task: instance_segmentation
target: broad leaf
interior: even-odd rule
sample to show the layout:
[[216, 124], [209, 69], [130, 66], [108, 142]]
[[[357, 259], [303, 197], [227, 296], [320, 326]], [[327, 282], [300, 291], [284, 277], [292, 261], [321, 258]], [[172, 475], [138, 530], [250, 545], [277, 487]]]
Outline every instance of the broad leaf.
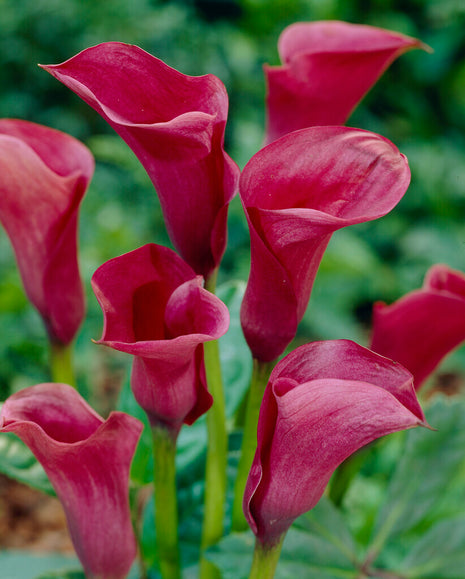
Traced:
[[84, 575], [80, 568], [80, 564], [76, 557], [71, 557], [59, 554], [36, 555], [25, 551], [4, 551], [0, 553], [0, 566], [2, 579], [84, 579]]
[[375, 528], [376, 533], [385, 532], [392, 534], [409, 530], [419, 523], [443, 495], [446, 488], [458, 472], [465, 457], [463, 450], [465, 446], [465, 400], [450, 400], [439, 396], [426, 411], [427, 420], [437, 431], [422, 429], [415, 429], [407, 433], [405, 448], [388, 487], [385, 504], [379, 514]]
[[435, 525], [426, 533], [422, 537], [410, 551], [401, 564], [401, 573], [409, 578], [422, 579], [462, 579], [464, 575], [465, 563], [465, 516], [453, 519], [442, 521]]
[[228, 332], [219, 339], [220, 355], [225, 393], [226, 409], [227, 417], [231, 418], [237, 409], [249, 387], [252, 370], [252, 358], [250, 350], [243, 335], [240, 323], [240, 309], [245, 289], [245, 283], [240, 281], [232, 281], [218, 287], [217, 295], [228, 307], [230, 314], [230, 324]]
[[[371, 553], [381, 553], [385, 544], [392, 546], [402, 543], [405, 549], [406, 536], [418, 527], [421, 531], [437, 519], [453, 511], [464, 512], [463, 498], [456, 502], [456, 480], [463, 469], [465, 458], [465, 399], [449, 399], [441, 396], [436, 398], [426, 412], [427, 420], [437, 431], [417, 429], [408, 432], [405, 438], [405, 446], [386, 492], [384, 504], [380, 505], [370, 548]], [[444, 549], [450, 538], [446, 534], [442, 539]], [[452, 496], [455, 505], [448, 504]]]
[[[356, 564], [356, 547], [341, 515], [324, 497], [311, 512], [299, 518], [286, 535], [276, 573], [276, 579], [293, 579], [298, 576], [316, 579], [355, 579], [358, 575]], [[252, 532], [237, 534], [231, 534], [209, 550], [208, 556], [221, 570], [223, 579], [246, 579], [249, 574], [255, 542]]]
[[3, 433], [0, 437], [0, 472], [9, 477], [34, 488], [55, 497], [55, 493], [49, 480], [42, 467], [24, 443], [15, 435], [8, 433]]

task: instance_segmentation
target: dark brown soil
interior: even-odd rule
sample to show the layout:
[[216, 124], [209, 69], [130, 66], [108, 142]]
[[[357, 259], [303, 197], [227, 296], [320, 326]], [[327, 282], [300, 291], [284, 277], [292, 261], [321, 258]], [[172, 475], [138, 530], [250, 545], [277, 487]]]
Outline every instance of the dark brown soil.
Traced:
[[0, 475], [0, 549], [26, 549], [30, 551], [72, 553], [73, 549], [66, 526], [66, 519], [61, 505], [57, 499], [46, 495], [27, 486]]

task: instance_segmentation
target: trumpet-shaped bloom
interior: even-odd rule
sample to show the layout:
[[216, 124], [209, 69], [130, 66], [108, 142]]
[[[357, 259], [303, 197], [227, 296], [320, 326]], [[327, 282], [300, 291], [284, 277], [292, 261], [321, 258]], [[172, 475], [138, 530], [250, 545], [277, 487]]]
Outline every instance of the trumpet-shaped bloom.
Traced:
[[104, 330], [100, 343], [134, 356], [131, 384], [136, 400], [146, 412], [152, 424], [164, 425], [177, 434], [183, 423], [191, 424], [211, 406], [213, 400], [207, 389], [203, 356], [203, 342], [217, 339], [227, 331], [229, 324], [229, 314], [226, 306], [215, 296], [202, 287], [202, 279], [171, 249], [153, 244], [148, 244], [136, 250], [106, 262], [95, 273], [92, 279], [93, 288], [104, 314]]
[[247, 483], [243, 502], [245, 515], [255, 535], [265, 545], [271, 545], [279, 540], [296, 518], [314, 507], [320, 499], [335, 468], [355, 451], [379, 437], [403, 429], [425, 424], [424, 416], [416, 398], [411, 374], [401, 366], [350, 341], [337, 340], [308, 344], [296, 349], [277, 364], [270, 377], [261, 406], [258, 427], [258, 445]]
[[365, 131], [340, 127], [313, 127], [291, 133], [272, 143], [257, 153], [245, 167], [240, 180], [240, 194], [247, 218], [251, 237], [251, 271], [241, 310], [241, 321], [245, 336], [255, 358], [266, 362], [277, 358], [293, 338], [307, 306], [316, 272], [325, 249], [333, 232], [343, 227], [379, 218], [391, 210], [402, 197], [409, 184], [410, 176], [407, 160], [392, 143], [380, 136]]
[[264, 67], [268, 87], [267, 102], [267, 126], [266, 143], [270, 142], [291, 131], [315, 125], [343, 125], [357, 104], [396, 58], [408, 50], [425, 46], [417, 40], [404, 35], [379, 28], [336, 21], [298, 22], [286, 28], [279, 37], [278, 50], [283, 66]]
[[51, 341], [66, 344], [72, 341], [83, 319], [85, 308], [84, 295], [77, 262], [77, 226], [79, 205], [94, 171], [94, 160], [89, 150], [81, 143], [70, 136], [56, 130], [22, 120], [0, 119], [0, 220], [11, 241], [27, 296], [42, 316]]
[[48, 383], [26, 388], [13, 395], [4, 403], [0, 416], [0, 432], [15, 432], [30, 449], [44, 468], [64, 508], [71, 538], [78, 556], [89, 579], [125, 579], [136, 556], [136, 543], [132, 527], [129, 505], [128, 489], [130, 464], [143, 427], [137, 419], [120, 412], [112, 412], [107, 420], [102, 419], [72, 387], [64, 384]]
[[465, 340], [465, 275], [444, 265], [435, 265], [428, 271], [422, 288], [411, 292], [391, 305], [387, 305], [381, 302], [375, 304], [373, 314], [373, 328], [370, 348], [375, 351], [404, 365], [414, 376], [416, 389], [418, 390], [444, 357]]
[[208, 276], [218, 265], [225, 250], [227, 207], [237, 188], [239, 169], [225, 153], [223, 147], [228, 105], [228, 98], [224, 85], [213, 75], [194, 77], [184, 75], [137, 47], [115, 42], [109, 42], [87, 49], [61, 64], [42, 67], [72, 90], [99, 113], [127, 143], [144, 166], [158, 193], [169, 235], [174, 245], [186, 262], [199, 274]]

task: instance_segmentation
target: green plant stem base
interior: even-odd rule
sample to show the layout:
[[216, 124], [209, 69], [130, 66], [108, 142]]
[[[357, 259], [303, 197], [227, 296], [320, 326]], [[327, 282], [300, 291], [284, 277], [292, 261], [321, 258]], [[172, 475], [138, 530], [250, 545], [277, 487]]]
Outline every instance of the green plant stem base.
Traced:
[[254, 554], [249, 579], [273, 579], [279, 559], [285, 535], [282, 535], [278, 542], [270, 546], [263, 545], [258, 539], [256, 540]]
[[152, 426], [154, 466], [154, 488], [155, 524], [157, 547], [157, 556], [162, 579], [181, 579], [178, 533], [178, 510], [177, 505], [175, 460], [176, 448], [176, 434], [161, 426]]
[[50, 368], [51, 378], [53, 382], [67, 384], [76, 387], [76, 384], [73, 365], [73, 343], [67, 345], [55, 342], [50, 342]]
[[250, 388], [248, 396], [243, 436], [241, 454], [234, 491], [234, 498], [232, 514], [232, 530], [237, 532], [246, 530], [248, 525], [244, 516], [242, 506], [243, 497], [247, 479], [256, 449], [257, 443], [257, 427], [260, 408], [265, 388], [272, 370], [276, 362], [264, 363], [254, 359], [253, 369]]
[[[204, 343], [204, 355], [206, 376], [209, 391], [213, 398], [213, 404], [206, 416], [208, 436], [205, 482], [204, 515], [201, 543], [202, 552], [214, 544], [222, 537], [224, 528], [224, 513], [226, 497], [227, 477], [227, 437], [225, 404], [218, 341]], [[200, 563], [200, 579], [217, 579], [221, 576], [216, 566], [201, 556]], [[205, 283], [205, 287], [213, 293], [216, 285], [216, 270]]]

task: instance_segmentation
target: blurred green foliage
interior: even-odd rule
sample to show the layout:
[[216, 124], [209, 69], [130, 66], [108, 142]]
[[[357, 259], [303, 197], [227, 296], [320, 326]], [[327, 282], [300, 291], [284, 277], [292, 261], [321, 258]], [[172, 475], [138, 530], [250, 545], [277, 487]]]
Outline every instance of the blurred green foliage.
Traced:
[[[392, 301], [405, 292], [420, 286], [427, 267], [438, 261], [465, 270], [465, 34], [465, 4], [460, 0], [181, 0], [108, 0], [0, 0], [0, 116], [26, 119], [65, 131], [86, 142], [97, 159], [96, 173], [82, 207], [80, 231], [80, 258], [90, 311], [77, 341], [76, 360], [81, 389], [102, 387], [107, 375], [115, 375], [130, 362], [123, 357], [108, 356], [90, 342], [101, 334], [101, 314], [89, 286], [92, 273], [105, 260], [152, 241], [169, 245], [154, 188], [133, 154], [92, 109], [36, 65], [57, 63], [92, 45], [111, 39], [136, 44], [188, 75], [215, 74], [225, 83], [230, 97], [230, 115], [226, 138], [226, 149], [242, 167], [261, 146], [264, 129], [264, 82], [262, 64], [278, 64], [276, 42], [282, 29], [295, 20], [338, 19], [384, 27], [418, 37], [435, 52], [413, 51], [396, 61], [353, 114], [348, 124], [376, 131], [392, 140], [408, 157], [412, 170], [412, 185], [400, 205], [384, 219], [336, 233], [329, 247], [316, 280], [314, 292], [297, 340], [328, 338], [352, 338], [365, 343], [372, 304], [375, 300]], [[42, 323], [25, 298], [7, 237], [0, 231], [0, 398], [23, 386], [48, 380], [46, 342]], [[249, 271], [248, 235], [239, 201], [235, 198], [230, 211], [229, 244], [219, 281], [246, 280]], [[462, 354], [451, 358], [450, 369], [465, 368]], [[102, 364], [106, 367], [103, 377], [99, 369]]]

